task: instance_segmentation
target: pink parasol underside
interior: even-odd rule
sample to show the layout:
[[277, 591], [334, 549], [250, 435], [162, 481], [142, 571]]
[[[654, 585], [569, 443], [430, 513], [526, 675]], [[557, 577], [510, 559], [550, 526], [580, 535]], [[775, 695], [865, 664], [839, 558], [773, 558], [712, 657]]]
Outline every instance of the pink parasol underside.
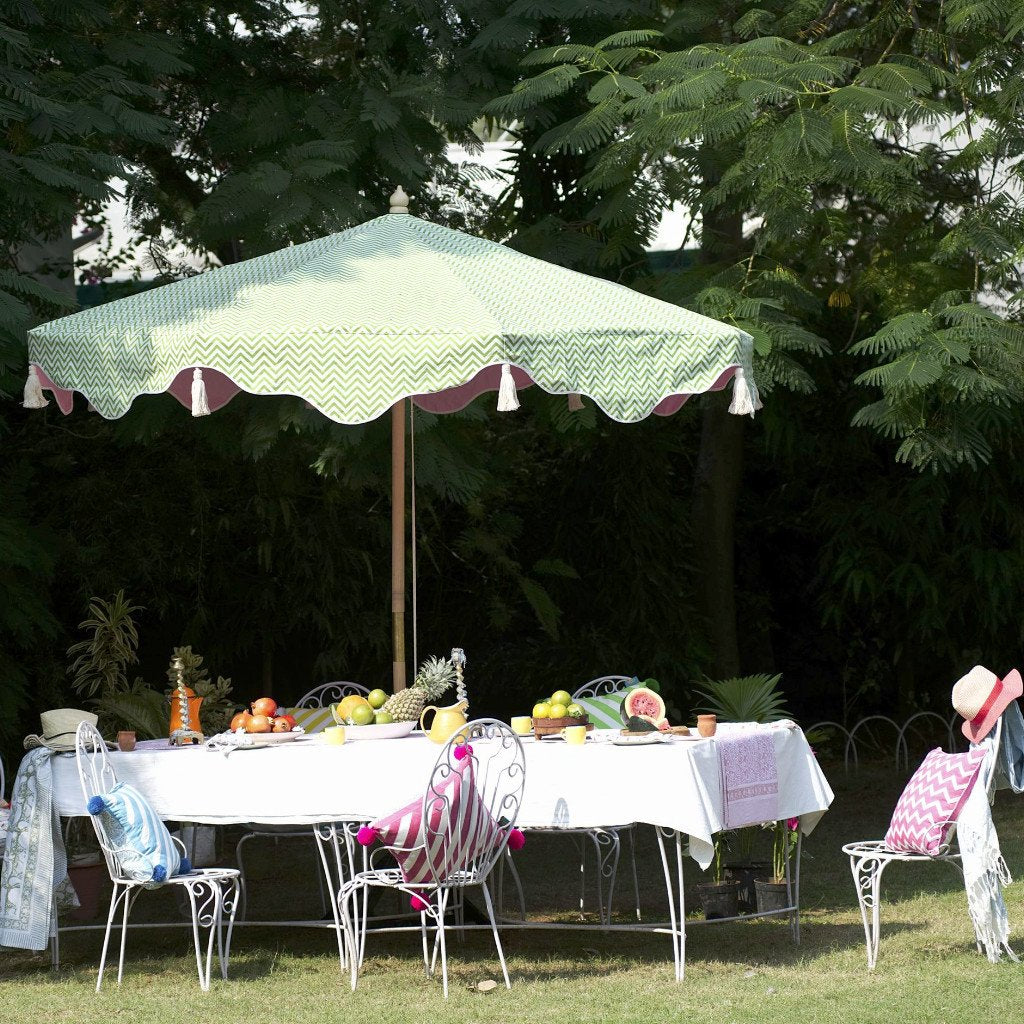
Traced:
[[[462, 384], [434, 393], [409, 395], [417, 406], [427, 412], [443, 414], [459, 411], [485, 392], [498, 392], [501, 373], [500, 363], [482, 369], [473, 377]], [[212, 412], [224, 406], [242, 390], [226, 375], [216, 369], [203, 367], [203, 375], [209, 408]], [[193, 375], [193, 366], [178, 373], [167, 390], [187, 409], [191, 409], [191, 390]], [[58, 406], [65, 415], [71, 413], [73, 406], [73, 391], [55, 386], [43, 370], [38, 368], [38, 376], [43, 389], [51, 391]], [[668, 416], [676, 412], [691, 396], [687, 394], [674, 394], [663, 398], [652, 410], [653, 415]], [[511, 370], [517, 389], [533, 386], [535, 382], [527, 371], [513, 365]], [[737, 368], [732, 365], [721, 374], [710, 390], [715, 391], [723, 390], [733, 378]]]

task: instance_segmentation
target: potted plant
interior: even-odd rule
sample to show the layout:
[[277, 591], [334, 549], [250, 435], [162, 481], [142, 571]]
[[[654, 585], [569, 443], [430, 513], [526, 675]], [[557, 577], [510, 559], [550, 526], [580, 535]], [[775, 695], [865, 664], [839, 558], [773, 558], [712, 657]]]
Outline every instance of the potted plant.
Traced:
[[761, 830], [756, 825], [734, 830], [729, 836], [736, 837], [727, 844], [731, 854], [723, 867], [725, 879], [739, 882], [739, 909], [743, 912], [753, 911], [756, 907], [755, 884], [758, 879], [770, 879], [771, 865], [768, 860], [756, 858], [753, 847], [755, 836]]
[[[695, 696], [704, 702], [694, 713], [714, 713], [719, 722], [746, 722], [767, 723], [789, 717], [784, 696], [778, 685], [782, 675], [762, 673], [743, 677], [736, 677], [723, 680], [704, 680], [695, 691]], [[753, 843], [757, 828], [753, 826], [736, 831], [738, 856], [725, 864], [725, 876], [740, 882], [739, 906], [742, 910], [751, 911], [756, 907], [755, 889], [758, 879], [769, 881], [771, 865], [767, 861], [753, 858]]]
[[740, 882], [733, 879], [725, 879], [724, 874], [723, 853], [728, 841], [723, 833], [715, 836], [714, 849], [714, 857], [712, 863], [712, 881], [698, 883], [697, 888], [706, 919], [710, 920], [736, 917], [739, 913], [739, 896]]
[[766, 880], [760, 879], [755, 880], [757, 912], [782, 911], [791, 905], [790, 887], [787, 881], [787, 864], [799, 838], [799, 817], [775, 822], [773, 829], [772, 864], [772, 877]]
[[719, 722], [747, 722], [766, 723], [789, 718], [784, 696], [778, 685], [782, 674], [771, 675], [764, 673], [744, 677], [736, 677], [723, 680], [703, 680], [698, 684], [701, 688], [694, 691], [695, 696], [704, 700], [704, 705], [694, 709], [694, 713], [714, 713]]

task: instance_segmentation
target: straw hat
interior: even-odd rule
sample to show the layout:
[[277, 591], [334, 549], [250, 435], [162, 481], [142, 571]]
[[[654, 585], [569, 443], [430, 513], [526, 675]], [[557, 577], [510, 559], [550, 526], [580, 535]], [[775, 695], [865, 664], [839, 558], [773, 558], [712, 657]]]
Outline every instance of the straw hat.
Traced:
[[56, 752], [71, 752], [75, 751], [76, 733], [79, 723], [86, 722], [95, 727], [97, 722], [97, 715], [78, 709], [64, 708], [46, 711], [40, 714], [41, 734], [25, 736], [23, 745], [26, 750], [44, 747]]
[[1022, 695], [1024, 684], [1018, 671], [1014, 669], [1002, 680], [984, 666], [976, 666], [954, 685], [952, 693], [952, 706], [965, 720], [962, 726], [963, 735], [972, 743], [978, 743], [990, 732], [1008, 705]]

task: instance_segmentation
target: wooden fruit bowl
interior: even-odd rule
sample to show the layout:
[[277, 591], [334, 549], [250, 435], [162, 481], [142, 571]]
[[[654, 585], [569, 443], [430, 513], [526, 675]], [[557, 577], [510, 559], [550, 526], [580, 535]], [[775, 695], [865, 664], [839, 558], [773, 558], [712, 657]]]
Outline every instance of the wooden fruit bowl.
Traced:
[[588, 732], [592, 731], [594, 727], [587, 716], [578, 718], [568, 716], [560, 718], [532, 718], [534, 735], [539, 739], [546, 736], [559, 735], [567, 726], [585, 726]]

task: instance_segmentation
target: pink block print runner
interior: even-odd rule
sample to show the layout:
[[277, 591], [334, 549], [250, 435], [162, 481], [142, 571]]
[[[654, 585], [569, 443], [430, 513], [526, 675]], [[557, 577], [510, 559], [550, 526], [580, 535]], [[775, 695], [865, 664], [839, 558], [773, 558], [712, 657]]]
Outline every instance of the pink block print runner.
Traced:
[[720, 731], [715, 740], [719, 758], [724, 828], [729, 829], [778, 820], [778, 776], [774, 745], [771, 733], [765, 730], [731, 730], [727, 732]]

